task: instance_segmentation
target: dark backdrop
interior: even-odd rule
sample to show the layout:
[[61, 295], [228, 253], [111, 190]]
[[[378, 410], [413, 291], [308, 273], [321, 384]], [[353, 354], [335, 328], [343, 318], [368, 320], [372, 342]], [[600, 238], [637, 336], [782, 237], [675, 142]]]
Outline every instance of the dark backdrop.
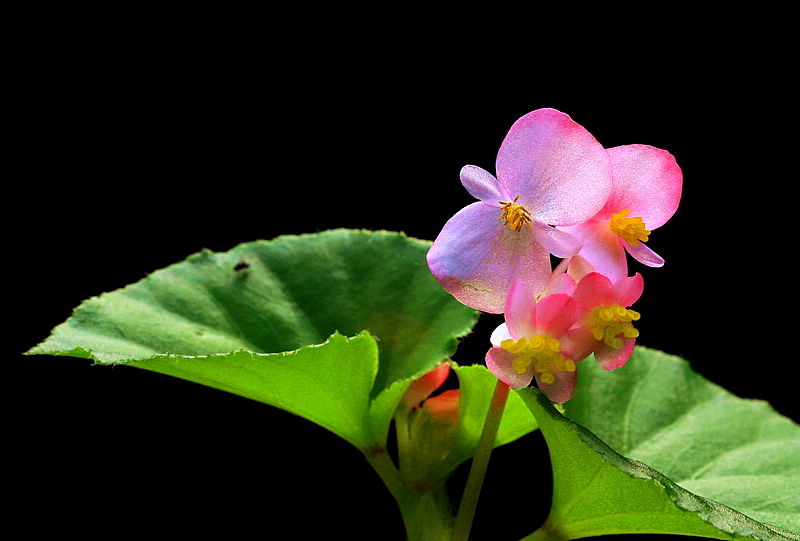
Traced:
[[[537, 107], [559, 108], [588, 129], [605, 147], [642, 142], [672, 151], [684, 173], [683, 200], [674, 218], [651, 236], [650, 245], [667, 260], [662, 270], [632, 266], [645, 277], [640, 343], [685, 357], [707, 378], [744, 397], [768, 400], [781, 412], [798, 420], [792, 380], [795, 309], [791, 190], [796, 178], [784, 125], [794, 112], [779, 67], [732, 57], [705, 64], [670, 51], [633, 71], [577, 65], [566, 74], [540, 69], [528, 78], [498, 74], [493, 63], [475, 61], [469, 69], [446, 74], [394, 56], [371, 59], [322, 54], [282, 63], [276, 51], [254, 58], [193, 47], [146, 54], [131, 44], [108, 51], [77, 36], [69, 47], [49, 49], [18, 107], [23, 118], [14, 148], [25, 167], [18, 177], [24, 211], [10, 209], [15, 306], [12, 361], [20, 375], [7, 383], [15, 398], [10, 410], [13, 426], [23, 429], [14, 441], [28, 492], [19, 500], [42, 511], [31, 527], [87, 533], [129, 531], [186, 534], [230, 529], [228, 537], [268, 536], [279, 525], [290, 525], [297, 540], [344, 532], [350, 539], [403, 539], [394, 503], [354, 449], [316, 426], [264, 405], [168, 377], [123, 367], [99, 367], [80, 359], [20, 356], [41, 340], [85, 298], [124, 286], [204, 248], [225, 252], [240, 242], [342, 227], [395, 230], [432, 240], [449, 217], [472, 200], [457, 179], [461, 166], [471, 163], [493, 171], [497, 149], [513, 121]], [[519, 506], [503, 486], [541, 484], [544, 497], [529, 512], [545, 518], [550, 475], [540, 435], [536, 434], [497, 452], [475, 528], [495, 539], [517, 539], [528, 532], [524, 521], [506, 512]], [[497, 319], [487, 316], [455, 357], [462, 363], [480, 362]], [[392, 524], [388, 535], [370, 536], [369, 524]]]

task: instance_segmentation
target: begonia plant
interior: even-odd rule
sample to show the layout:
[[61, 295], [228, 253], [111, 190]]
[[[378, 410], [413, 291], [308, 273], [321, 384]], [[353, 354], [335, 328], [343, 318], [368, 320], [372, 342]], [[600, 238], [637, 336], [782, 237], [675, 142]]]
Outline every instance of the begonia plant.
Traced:
[[[649, 289], [663, 287], [656, 269], [665, 263], [649, 246], [650, 234], [676, 214], [684, 179], [673, 155], [649, 145], [606, 147], [567, 114], [550, 108], [534, 110], [514, 122], [499, 149], [494, 173], [470, 164], [460, 171], [461, 184], [477, 200], [447, 219], [433, 242], [391, 232], [341, 229], [244, 243], [224, 253], [203, 251], [120, 289], [87, 300], [27, 354], [89, 358], [101, 365], [126, 365], [175, 376], [258, 401], [314, 422], [346, 441], [374, 471], [397, 504], [398, 522], [371, 538], [416, 541], [467, 541], [481, 507], [480, 496], [494, 448], [513, 445], [539, 429], [549, 454], [553, 480], [546, 520], [536, 520], [534, 491], [525, 480], [531, 464], [514, 465], [518, 474], [505, 481], [507, 513], [531, 521], [522, 541], [559, 541], [611, 534], [647, 533], [765, 541], [800, 540], [800, 426], [763, 403], [738, 398], [700, 376], [683, 359], [638, 345], [640, 314], [634, 307], [644, 294], [644, 272]], [[485, 346], [486, 356], [464, 365], [451, 359], [463, 339]], [[472, 332], [481, 313], [501, 314], [504, 320], [488, 337]], [[631, 273], [626, 254], [647, 267]], [[264, 521], [281, 522], [266, 509]]]

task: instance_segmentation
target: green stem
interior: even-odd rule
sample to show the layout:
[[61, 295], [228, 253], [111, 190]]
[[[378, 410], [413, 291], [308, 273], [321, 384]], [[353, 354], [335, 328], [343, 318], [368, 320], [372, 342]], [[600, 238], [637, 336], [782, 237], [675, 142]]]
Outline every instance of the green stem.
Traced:
[[467, 541], [469, 536], [479, 496], [505, 406], [509, 392], [509, 386], [498, 379], [486, 416], [482, 432], [480, 436], [456, 519], [453, 534], [452, 541]]

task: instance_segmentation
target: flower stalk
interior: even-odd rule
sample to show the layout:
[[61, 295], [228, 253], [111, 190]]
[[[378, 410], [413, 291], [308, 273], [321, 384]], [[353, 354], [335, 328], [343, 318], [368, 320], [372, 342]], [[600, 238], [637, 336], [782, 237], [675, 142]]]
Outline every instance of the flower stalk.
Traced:
[[454, 527], [452, 541], [467, 541], [472, 525], [481, 489], [509, 393], [509, 385], [498, 379], [488, 410], [465, 487], [464, 493], [460, 504]]

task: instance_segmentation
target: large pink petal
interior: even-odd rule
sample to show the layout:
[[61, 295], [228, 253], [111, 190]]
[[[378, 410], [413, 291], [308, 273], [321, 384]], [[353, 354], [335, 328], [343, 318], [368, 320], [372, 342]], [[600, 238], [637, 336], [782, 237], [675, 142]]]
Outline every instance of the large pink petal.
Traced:
[[559, 372], [557, 371], [553, 373], [555, 380], [550, 384], [542, 383], [539, 379], [539, 375], [536, 374], [537, 385], [540, 389], [547, 397], [551, 401], [557, 403], [563, 403], [567, 401], [573, 396], [577, 380], [577, 371], [569, 372]]
[[513, 366], [514, 355], [499, 347], [493, 347], [487, 353], [485, 359], [486, 365], [493, 375], [508, 385], [513, 389], [517, 390], [525, 387], [529, 385], [533, 378], [533, 372], [532, 368], [525, 373], [520, 375], [515, 372]]
[[603, 208], [612, 187], [612, 174], [610, 158], [600, 143], [584, 128], [570, 119], [568, 115], [553, 109], [539, 109], [525, 115], [515, 122], [501, 145], [496, 162], [497, 177], [500, 183], [513, 198], [520, 194], [519, 202], [532, 213], [534, 219], [550, 225], [573, 225], [588, 220]]
[[682, 173], [673, 156], [667, 151], [646, 145], [627, 145], [608, 149], [608, 153], [611, 158], [614, 178], [613, 189], [602, 215], [610, 216], [623, 210], [631, 210], [631, 217], [641, 217], [647, 229], [652, 230], [662, 225], [672, 217], [678, 207], [682, 190]]
[[464, 304], [478, 310], [493, 313], [503, 312], [508, 293], [514, 280], [521, 277], [537, 292], [545, 288], [550, 276], [549, 254], [536, 240], [529, 227], [515, 233], [499, 220], [501, 210], [479, 202], [465, 207], [446, 223], [427, 255], [427, 261], [432, 272], [442, 286]]
[[506, 193], [492, 174], [485, 170], [479, 167], [471, 165], [466, 165], [461, 170], [460, 175], [460, 179], [463, 185], [473, 197], [493, 206], [500, 207], [500, 201], [510, 201], [512, 198]]

